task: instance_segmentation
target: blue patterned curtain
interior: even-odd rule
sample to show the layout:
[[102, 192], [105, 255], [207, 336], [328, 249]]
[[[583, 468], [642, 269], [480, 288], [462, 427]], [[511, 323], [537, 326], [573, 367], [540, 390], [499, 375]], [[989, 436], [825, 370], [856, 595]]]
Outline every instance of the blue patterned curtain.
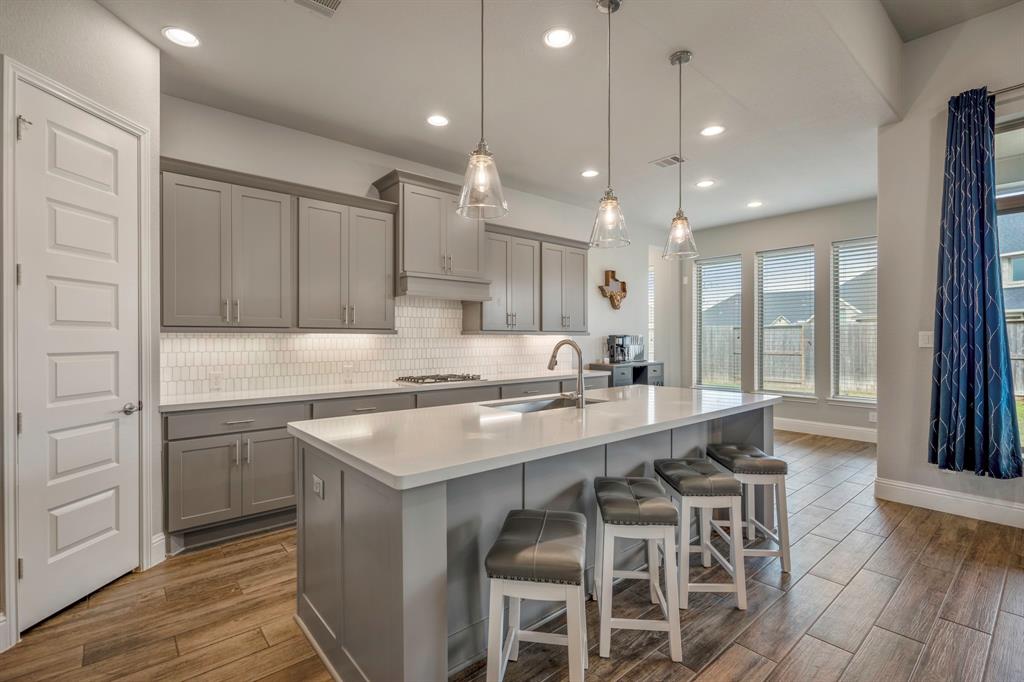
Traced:
[[943, 199], [936, 304], [929, 461], [942, 469], [959, 471], [973, 470], [976, 475], [1010, 479], [1023, 475], [1005, 322], [996, 226], [994, 151], [995, 104], [985, 88], [964, 92], [949, 100]]

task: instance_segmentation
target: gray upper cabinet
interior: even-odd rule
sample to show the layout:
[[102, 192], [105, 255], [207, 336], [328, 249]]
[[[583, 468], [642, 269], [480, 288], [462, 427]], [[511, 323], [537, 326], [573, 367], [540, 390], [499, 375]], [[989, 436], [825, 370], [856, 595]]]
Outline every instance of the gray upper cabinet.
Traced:
[[551, 332], [582, 333], [587, 331], [586, 301], [587, 279], [587, 252], [583, 249], [556, 244], [544, 243], [542, 247], [541, 263], [542, 299], [542, 330]]
[[464, 302], [464, 331], [534, 332], [540, 330], [540, 241], [498, 233], [486, 232], [485, 237], [485, 274], [491, 280], [490, 289], [491, 300], [482, 303]]
[[162, 244], [163, 276], [162, 299], [163, 325], [168, 326], [197, 326], [216, 327], [229, 325], [229, 307], [231, 298], [231, 226], [232, 186], [225, 183], [164, 172], [162, 198]]
[[[490, 289], [491, 300], [480, 303], [464, 303], [464, 324], [473, 320], [483, 330], [508, 330], [511, 326], [511, 311], [509, 285], [511, 250], [511, 236], [487, 233], [485, 243], [485, 270], [487, 277], [491, 280]], [[481, 308], [476, 317], [482, 316], [482, 320], [474, 320], [474, 312], [469, 309], [475, 306]]]
[[169, 443], [167, 460], [168, 474], [168, 527], [171, 532], [241, 517], [242, 512], [241, 445], [239, 435], [224, 435], [207, 437]]
[[231, 222], [233, 307], [235, 324], [249, 327], [288, 327], [292, 325], [294, 292], [292, 271], [294, 234], [292, 222], [291, 197], [285, 194], [233, 185]]
[[163, 243], [163, 322], [164, 326], [245, 327], [288, 327], [292, 325], [294, 295], [293, 272], [294, 237], [291, 196], [284, 194], [170, 173], [163, 173]]
[[510, 308], [513, 329], [517, 331], [538, 331], [540, 327], [540, 264], [541, 244], [534, 240], [513, 237], [511, 240], [509, 276]]
[[393, 216], [386, 213], [303, 198], [299, 202], [299, 327], [385, 330], [394, 328], [394, 231]]
[[453, 300], [484, 301], [489, 298], [488, 280], [485, 274], [485, 231], [482, 221], [464, 219], [456, 211], [459, 186], [402, 171], [394, 171], [374, 182], [382, 199], [399, 203], [396, 243], [397, 260], [397, 294], [402, 295], [416, 295]]
[[295, 491], [295, 440], [284, 428], [270, 431], [261, 431], [243, 435], [244, 457], [242, 471], [242, 514], [247, 515], [294, 506], [296, 502]]

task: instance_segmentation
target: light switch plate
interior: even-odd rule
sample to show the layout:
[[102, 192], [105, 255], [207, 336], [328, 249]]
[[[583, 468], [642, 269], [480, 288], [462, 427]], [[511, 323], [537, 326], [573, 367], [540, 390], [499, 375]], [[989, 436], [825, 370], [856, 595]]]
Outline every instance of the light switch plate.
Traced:
[[933, 346], [934, 332], [930, 331], [919, 331], [919, 337], [918, 342], [920, 348], [932, 348]]
[[315, 496], [323, 500], [325, 496], [324, 485], [324, 481], [319, 477], [313, 474], [313, 492]]
[[873, 423], [877, 423], [877, 411], [868, 411], [868, 422]]

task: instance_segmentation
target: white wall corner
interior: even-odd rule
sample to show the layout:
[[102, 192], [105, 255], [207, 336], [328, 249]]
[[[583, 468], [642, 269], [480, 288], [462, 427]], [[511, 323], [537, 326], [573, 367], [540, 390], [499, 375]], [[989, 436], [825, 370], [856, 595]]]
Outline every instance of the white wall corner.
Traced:
[[958, 515], [971, 518], [1020, 528], [1024, 528], [1024, 503], [994, 499], [982, 496], [889, 479], [876, 478], [874, 488], [876, 497], [882, 499]]
[[866, 442], [877, 443], [877, 429], [806, 420], [787, 418], [776, 416], [773, 421], [775, 429]]

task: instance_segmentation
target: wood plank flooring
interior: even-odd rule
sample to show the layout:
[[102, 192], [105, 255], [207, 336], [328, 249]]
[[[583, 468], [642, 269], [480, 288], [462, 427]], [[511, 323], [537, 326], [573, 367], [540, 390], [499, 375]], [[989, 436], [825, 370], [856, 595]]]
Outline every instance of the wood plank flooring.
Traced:
[[[671, 662], [664, 633], [613, 632], [611, 659], [597, 657], [597, 605], [587, 603], [591, 648], [588, 681], [854, 680], [1024, 680], [1024, 660], [1018, 644], [1024, 633], [1024, 531], [875, 499], [871, 493], [875, 470], [875, 448], [871, 444], [777, 431], [776, 452], [790, 463], [787, 487], [790, 497], [793, 571], [785, 575], [774, 558], [747, 559], [749, 610], [737, 612], [729, 595], [706, 593], [691, 595], [691, 608], [681, 613], [683, 663]], [[127, 575], [26, 632], [21, 643], [0, 656], [0, 680], [330, 680], [329, 676], [292, 620], [295, 596], [295, 535], [291, 528], [174, 557], [148, 572]], [[565, 649], [528, 643], [505, 675], [508, 681], [556, 682], [567, 679]], [[644, 585], [625, 581], [618, 586], [614, 601], [616, 617], [655, 617]], [[695, 554], [690, 576], [722, 580], [720, 568], [702, 569]], [[457, 675], [458, 682], [483, 682], [482, 663]], [[545, 629], [564, 629], [564, 621], [554, 620]]]

